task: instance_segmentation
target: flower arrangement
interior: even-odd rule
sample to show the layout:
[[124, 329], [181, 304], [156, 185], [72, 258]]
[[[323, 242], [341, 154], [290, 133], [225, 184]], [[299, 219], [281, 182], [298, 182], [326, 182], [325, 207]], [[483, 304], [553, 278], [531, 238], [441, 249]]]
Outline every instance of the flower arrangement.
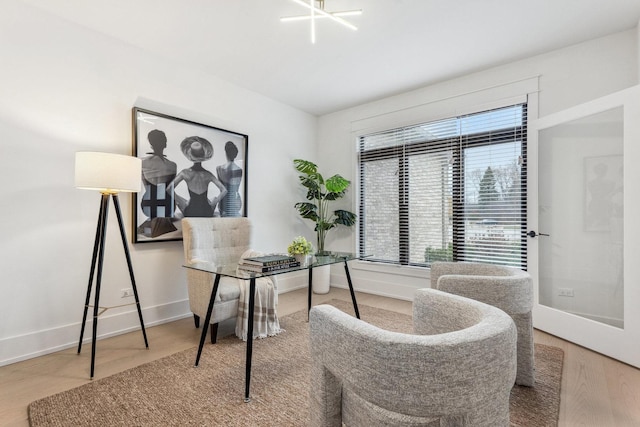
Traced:
[[311, 253], [313, 249], [312, 244], [308, 241], [302, 236], [297, 236], [288, 247], [287, 251], [289, 255], [307, 255]]

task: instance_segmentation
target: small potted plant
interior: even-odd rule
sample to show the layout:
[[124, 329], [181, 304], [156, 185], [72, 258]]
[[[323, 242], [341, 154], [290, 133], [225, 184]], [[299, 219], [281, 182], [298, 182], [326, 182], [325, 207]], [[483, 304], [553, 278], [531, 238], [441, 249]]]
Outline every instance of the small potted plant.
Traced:
[[288, 254], [295, 257], [297, 261], [299, 261], [302, 266], [306, 265], [309, 256], [313, 250], [312, 244], [308, 241], [302, 236], [298, 236], [290, 243], [287, 249]]

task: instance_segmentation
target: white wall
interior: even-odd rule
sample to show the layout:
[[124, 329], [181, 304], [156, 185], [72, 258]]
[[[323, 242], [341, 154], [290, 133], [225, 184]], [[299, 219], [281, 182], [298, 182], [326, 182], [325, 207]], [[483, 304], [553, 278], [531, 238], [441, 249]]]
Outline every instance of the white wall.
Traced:
[[[328, 165], [355, 183], [357, 177], [356, 172], [355, 129], [365, 123], [375, 126], [380, 122], [393, 123], [389, 128], [410, 123], [416, 119], [415, 112], [442, 103], [456, 110], [455, 100], [465, 94], [482, 93], [494, 94], [497, 99], [485, 99], [485, 102], [496, 101], [502, 95], [498, 88], [505, 84], [527, 80], [531, 77], [539, 76], [539, 91], [536, 102], [530, 103], [529, 118], [541, 117], [566, 108], [638, 84], [638, 35], [634, 29], [583, 43], [516, 62], [493, 68], [392, 97], [323, 116], [319, 119], [318, 138], [318, 161], [320, 166]], [[414, 289], [429, 286], [428, 270], [405, 267], [389, 267], [364, 263], [355, 263], [352, 275], [354, 286], [358, 290], [408, 299], [412, 299]], [[356, 250], [355, 233], [342, 233], [331, 236], [327, 244], [332, 250]], [[347, 286], [343, 270], [335, 267], [332, 271], [332, 285]], [[345, 207], [356, 209], [357, 195], [355, 188], [347, 194], [350, 198]], [[423, 116], [418, 121], [427, 121], [436, 117]], [[462, 104], [458, 108], [469, 108]]]
[[[317, 118], [194, 70], [185, 65], [173, 63], [13, 0], [4, 0], [0, 16], [0, 50], [3, 62], [0, 70], [0, 164], [2, 236], [0, 240], [0, 366], [76, 344], [85, 296], [99, 204], [99, 193], [74, 189], [74, 153], [80, 149], [131, 154], [131, 107], [136, 106], [249, 135], [248, 208], [254, 225], [253, 246], [259, 250], [283, 250], [291, 238], [306, 231], [294, 210], [296, 179], [291, 159], [314, 156]], [[189, 315], [180, 241], [131, 245], [132, 260], [147, 326]], [[121, 304], [120, 289], [131, 287], [114, 216], [111, 210], [101, 303], [107, 306]], [[139, 327], [133, 306], [109, 311], [100, 320], [99, 335], [104, 336]], [[120, 196], [127, 228], [131, 222], [130, 197]], [[281, 289], [289, 284], [282, 279]]]

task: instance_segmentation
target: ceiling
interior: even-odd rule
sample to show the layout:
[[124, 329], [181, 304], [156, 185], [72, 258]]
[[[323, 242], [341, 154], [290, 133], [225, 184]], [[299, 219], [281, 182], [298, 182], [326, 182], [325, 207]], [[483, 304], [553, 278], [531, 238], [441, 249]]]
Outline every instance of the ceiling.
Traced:
[[640, 19], [640, 0], [325, 0], [326, 11], [362, 9], [363, 15], [346, 18], [359, 28], [355, 32], [327, 19], [317, 22], [316, 43], [310, 44], [310, 22], [280, 22], [279, 17], [306, 13], [305, 8], [289, 0], [21, 0], [64, 18], [177, 62], [195, 67], [220, 78], [315, 115], [321, 115], [516, 60], [635, 27]]

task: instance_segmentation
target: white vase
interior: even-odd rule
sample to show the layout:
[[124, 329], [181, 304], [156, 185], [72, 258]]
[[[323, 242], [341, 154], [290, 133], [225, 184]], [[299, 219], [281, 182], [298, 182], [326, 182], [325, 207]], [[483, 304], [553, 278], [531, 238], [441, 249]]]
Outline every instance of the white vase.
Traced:
[[330, 288], [330, 265], [325, 265], [313, 268], [313, 272], [312, 283], [313, 292], [317, 294], [325, 294], [329, 292]]
[[296, 260], [296, 261], [300, 263], [300, 266], [305, 267], [308, 265], [309, 260], [310, 256], [305, 254], [295, 254], [294, 257]]

